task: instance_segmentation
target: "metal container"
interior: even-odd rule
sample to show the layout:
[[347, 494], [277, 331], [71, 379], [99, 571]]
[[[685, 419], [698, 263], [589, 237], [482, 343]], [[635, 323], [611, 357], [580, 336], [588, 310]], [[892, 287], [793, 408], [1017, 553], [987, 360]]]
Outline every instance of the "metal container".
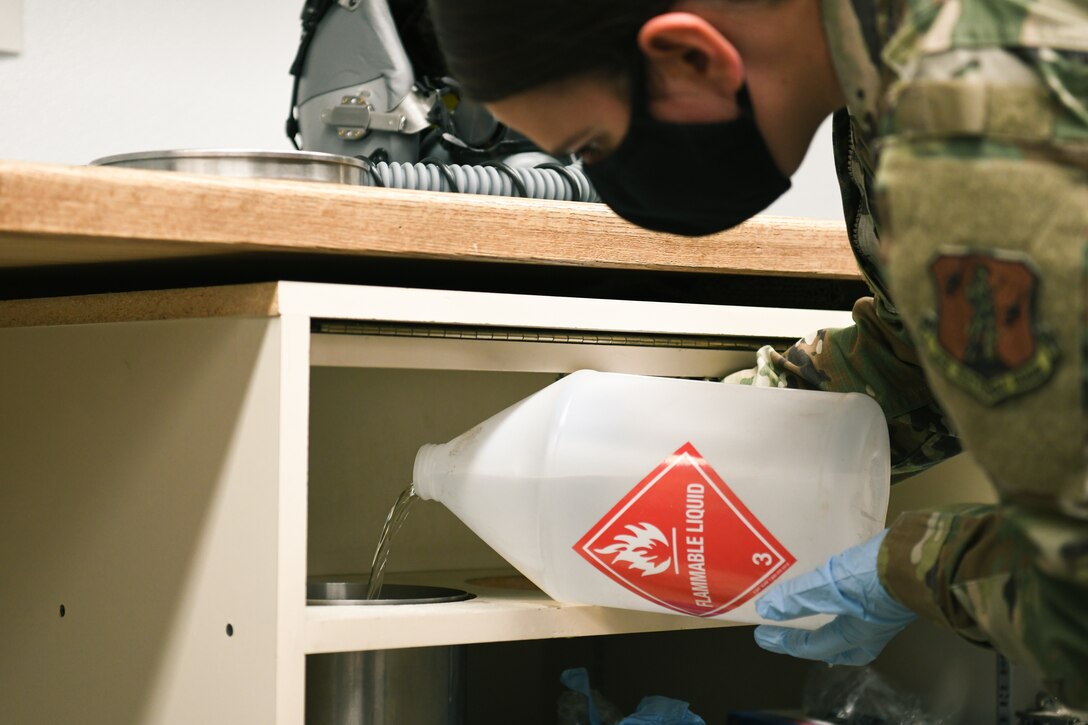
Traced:
[[311, 181], [357, 185], [361, 184], [368, 169], [367, 162], [356, 158], [327, 153], [292, 151], [270, 151], [235, 149], [211, 150], [172, 150], [140, 152], [103, 157], [92, 161], [91, 165], [131, 168], [247, 178], [258, 178]]
[[[307, 656], [305, 718], [306, 725], [411, 725], [415, 723], [441, 725], [462, 725], [465, 721], [465, 646], [439, 646], [433, 647], [311, 655]], [[376, 600], [365, 600], [367, 582], [337, 581], [310, 581], [307, 585], [308, 604], [377, 606], [397, 606], [463, 601], [474, 596], [466, 592], [447, 588], [407, 585], [384, 585]]]

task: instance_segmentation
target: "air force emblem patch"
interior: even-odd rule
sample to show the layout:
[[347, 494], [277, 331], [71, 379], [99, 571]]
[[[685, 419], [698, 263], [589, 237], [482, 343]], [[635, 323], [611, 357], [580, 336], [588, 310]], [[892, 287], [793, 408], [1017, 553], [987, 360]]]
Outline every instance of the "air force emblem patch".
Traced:
[[924, 319], [920, 331], [921, 341], [929, 355], [946, 377], [987, 405], [994, 405], [1038, 387], [1051, 377], [1060, 353], [1052, 336], [1036, 322], [1038, 275], [1026, 255], [969, 251], [939, 254], [930, 265], [931, 279], [935, 289], [936, 310]]

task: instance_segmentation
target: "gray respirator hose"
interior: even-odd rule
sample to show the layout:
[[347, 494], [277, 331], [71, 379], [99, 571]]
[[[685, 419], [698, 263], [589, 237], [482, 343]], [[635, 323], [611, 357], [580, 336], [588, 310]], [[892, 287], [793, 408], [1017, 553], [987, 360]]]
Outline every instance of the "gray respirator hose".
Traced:
[[597, 202], [599, 197], [581, 168], [556, 164], [530, 168], [521, 168], [504, 165], [475, 165], [387, 162], [379, 162], [372, 165], [370, 182], [375, 186], [378, 179], [384, 187], [428, 191], [448, 191], [485, 195], [510, 196], [549, 200]]

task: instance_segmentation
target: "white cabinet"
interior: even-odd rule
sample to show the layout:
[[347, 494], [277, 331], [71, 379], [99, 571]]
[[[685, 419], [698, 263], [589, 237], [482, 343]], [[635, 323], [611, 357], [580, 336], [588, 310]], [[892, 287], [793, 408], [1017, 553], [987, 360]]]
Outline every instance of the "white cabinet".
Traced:
[[753, 350], [763, 341], [788, 341], [820, 327], [849, 325], [849, 313], [631, 302], [290, 283], [0, 303], [0, 572], [5, 643], [0, 668], [5, 716], [13, 722], [149, 723], [220, 722], [302, 725], [306, 654], [722, 626], [694, 619], [556, 603], [535, 592], [487, 585], [487, 577], [511, 573], [499, 558], [435, 503], [416, 510], [392, 555], [393, 578], [470, 589], [478, 597], [461, 603], [399, 607], [307, 607], [304, 586], [307, 575], [366, 571], [380, 521], [408, 479], [413, 454], [420, 443], [446, 439], [567, 372], [585, 368], [692, 377], [717, 377], [751, 363]]

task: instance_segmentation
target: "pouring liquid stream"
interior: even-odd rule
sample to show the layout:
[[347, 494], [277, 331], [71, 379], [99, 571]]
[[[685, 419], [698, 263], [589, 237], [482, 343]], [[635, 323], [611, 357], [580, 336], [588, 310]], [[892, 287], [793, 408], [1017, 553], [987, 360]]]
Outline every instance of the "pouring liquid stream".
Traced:
[[385, 521], [381, 535], [373, 557], [367, 589], [367, 599], [378, 599], [384, 579], [385, 570], [391, 551], [391, 541], [402, 526], [412, 506], [420, 498], [415, 494], [414, 485], [411, 485], [400, 494]]

